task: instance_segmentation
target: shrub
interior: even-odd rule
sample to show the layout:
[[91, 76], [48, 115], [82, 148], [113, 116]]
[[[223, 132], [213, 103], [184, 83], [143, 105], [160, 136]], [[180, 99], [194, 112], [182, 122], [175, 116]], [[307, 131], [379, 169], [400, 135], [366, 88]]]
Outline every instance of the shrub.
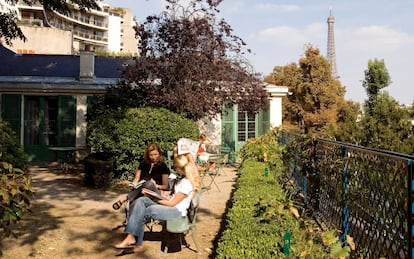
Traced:
[[29, 210], [30, 202], [29, 198], [33, 195], [31, 184], [31, 180], [22, 169], [14, 168], [11, 164], [4, 162], [0, 162], [0, 172], [1, 176], [0, 181], [1, 186], [0, 201], [0, 232], [1, 230], [0, 238], [7, 237], [13, 234], [13, 229], [18, 221], [21, 219], [25, 211]]
[[23, 169], [27, 166], [28, 160], [28, 156], [20, 145], [14, 131], [4, 122], [0, 120], [0, 239], [14, 235], [13, 230], [18, 222], [22, 217], [25, 212], [30, 208], [30, 198], [33, 194], [30, 177], [25, 172]]
[[[216, 258], [332, 258], [349, 258], [350, 250], [355, 248], [352, 238], [348, 237], [346, 242], [349, 246], [339, 241], [335, 230], [323, 232], [313, 220], [308, 218], [308, 212], [294, 190], [290, 191], [281, 187], [286, 183], [286, 173], [281, 159], [287, 154], [282, 146], [276, 142], [280, 137], [277, 129], [276, 129], [255, 139], [250, 139], [238, 153], [242, 161], [237, 182], [237, 187], [232, 198], [232, 206], [229, 210], [226, 221], [226, 228], [218, 244]], [[265, 168], [271, 169], [265, 174]]]
[[273, 170], [277, 172], [282, 172], [284, 167], [282, 157], [283, 146], [279, 145], [277, 141], [278, 141], [280, 133], [277, 128], [276, 128], [263, 135], [256, 138], [248, 139], [246, 144], [235, 154], [241, 158], [242, 162], [247, 159], [253, 159], [256, 161], [265, 163]]
[[157, 143], [163, 151], [172, 150], [176, 144], [178, 139], [184, 137], [198, 139], [199, 131], [194, 122], [170, 111], [162, 108], [129, 108], [124, 110], [113, 112], [109, 114], [103, 115], [88, 123], [87, 138], [88, 144], [94, 152], [102, 153], [106, 155], [106, 160], [114, 160], [114, 177], [122, 179], [125, 179], [131, 176], [130, 172], [134, 172], [142, 159], [143, 154], [148, 144], [153, 143]]
[[28, 155], [24, 151], [20, 144], [18, 139], [14, 131], [10, 128], [6, 122], [0, 120], [0, 161], [7, 162], [11, 164], [16, 168], [25, 169], [28, 163]]
[[297, 207], [291, 199], [287, 198], [278, 182], [275, 172], [271, 171], [268, 177], [263, 174], [264, 168], [268, 166], [266, 163], [258, 162], [253, 159], [245, 159], [239, 171], [240, 176], [237, 182], [237, 188], [232, 199], [233, 204], [227, 216], [227, 227], [222, 236], [218, 245], [216, 258], [283, 258], [287, 255], [284, 250], [284, 237], [286, 232], [291, 233], [290, 247], [289, 252], [291, 258], [296, 258], [312, 256], [308, 258], [326, 258], [326, 253], [317, 234], [313, 231], [312, 224], [306, 221], [298, 211]]

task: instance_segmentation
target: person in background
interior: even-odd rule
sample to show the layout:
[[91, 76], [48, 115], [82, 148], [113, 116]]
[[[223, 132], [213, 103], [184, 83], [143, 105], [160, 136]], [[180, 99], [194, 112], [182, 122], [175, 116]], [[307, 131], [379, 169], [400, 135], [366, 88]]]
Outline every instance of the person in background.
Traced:
[[208, 171], [210, 172], [216, 169], [216, 163], [209, 161], [210, 157], [212, 154], [207, 152], [207, 146], [211, 144], [213, 142], [205, 135], [207, 134], [201, 133], [199, 137], [199, 148], [197, 154], [197, 162], [199, 170], [200, 171]]
[[197, 171], [192, 162], [189, 160], [187, 155], [177, 155], [174, 159], [174, 167], [179, 176], [180, 176], [174, 188], [174, 192], [170, 198], [166, 194], [164, 199], [160, 199], [157, 201], [144, 196], [139, 198], [132, 204], [134, 212], [128, 219], [125, 231], [127, 235], [121, 242], [115, 245], [115, 248], [120, 249], [131, 249], [136, 253], [144, 251], [145, 249], [143, 242], [145, 227], [145, 223], [151, 218], [157, 220], [165, 220], [187, 216], [187, 209], [189, 208], [193, 195], [201, 189], [200, 179]]
[[[140, 164], [135, 174], [133, 181], [133, 185], [136, 186], [140, 180], [146, 180], [145, 187], [157, 191], [168, 190], [168, 179], [170, 172], [163, 156], [160, 148], [157, 143], [153, 143], [148, 145], [144, 153], [144, 160]], [[112, 205], [113, 209], [117, 210], [121, 207], [124, 202], [128, 201], [132, 202], [137, 198], [142, 195], [140, 188], [131, 191], [128, 195], [124, 195], [117, 201]]]
[[207, 162], [210, 154], [208, 153], [207, 152], [207, 146], [211, 144], [211, 140], [203, 133], [199, 135], [199, 146], [197, 154], [198, 159], [203, 161], [206, 162]]

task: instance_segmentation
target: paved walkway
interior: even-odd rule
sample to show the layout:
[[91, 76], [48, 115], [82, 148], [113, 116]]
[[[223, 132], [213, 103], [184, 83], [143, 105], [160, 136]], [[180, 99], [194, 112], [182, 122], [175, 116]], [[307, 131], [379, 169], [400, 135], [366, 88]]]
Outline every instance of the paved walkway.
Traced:
[[[111, 206], [118, 196], [118, 193], [87, 188], [83, 186], [83, 178], [81, 173], [64, 173], [51, 166], [31, 166], [30, 171], [37, 196], [32, 200], [32, 213], [27, 213], [17, 228], [18, 239], [6, 239], [1, 241], [1, 248], [4, 254], [3, 258], [86, 258], [90, 259], [115, 258], [120, 251], [113, 248], [113, 244], [117, 243], [124, 237], [123, 228], [115, 229], [124, 219], [123, 211], [114, 211]], [[179, 252], [168, 254], [168, 258], [212, 258], [214, 243], [221, 226], [223, 217], [236, 179], [236, 168], [228, 167], [215, 179], [220, 190], [213, 184], [211, 189], [203, 195], [199, 211], [199, 220], [197, 226], [197, 236], [201, 252], [200, 256], [185, 247]], [[144, 253], [126, 255], [121, 258], [162, 258], [161, 243], [161, 237], [159, 233], [149, 233], [145, 236], [147, 249]], [[190, 236], [185, 239], [190, 243], [191, 247], [195, 247]]]

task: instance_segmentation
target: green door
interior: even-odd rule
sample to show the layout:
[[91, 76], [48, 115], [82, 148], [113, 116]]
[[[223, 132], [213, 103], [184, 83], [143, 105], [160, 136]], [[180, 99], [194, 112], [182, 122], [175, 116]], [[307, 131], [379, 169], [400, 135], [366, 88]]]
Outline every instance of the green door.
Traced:
[[240, 150], [249, 138], [254, 138], [261, 135], [265, 134], [270, 128], [270, 111], [260, 111], [259, 113], [251, 115], [244, 111], [239, 111], [237, 105], [233, 105], [233, 109], [228, 109], [224, 108], [222, 114], [222, 146], [231, 148], [231, 152]]
[[237, 122], [237, 133], [236, 150], [238, 150], [246, 143], [247, 139], [251, 138], [255, 138], [258, 134], [256, 133], [258, 132], [257, 125], [257, 115], [253, 114], [254, 115], [246, 113], [248, 112], [242, 111], [238, 111]]
[[25, 96], [24, 123], [24, 149], [30, 156], [32, 161], [51, 161], [55, 159], [55, 153], [48, 148], [52, 146], [75, 146], [76, 100], [71, 96]]

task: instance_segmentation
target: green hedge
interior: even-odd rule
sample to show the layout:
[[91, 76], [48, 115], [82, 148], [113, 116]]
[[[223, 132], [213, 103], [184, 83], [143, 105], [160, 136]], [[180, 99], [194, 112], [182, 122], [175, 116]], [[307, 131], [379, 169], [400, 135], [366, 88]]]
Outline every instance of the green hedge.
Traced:
[[110, 160], [114, 162], [114, 177], [120, 179], [126, 179], [132, 176], [142, 159], [145, 150], [148, 144], [153, 143], [157, 143], [164, 152], [173, 149], [179, 138], [184, 137], [198, 139], [199, 131], [194, 122], [183, 117], [166, 109], [160, 108], [130, 108], [118, 111], [103, 115], [88, 123], [87, 134], [87, 142], [94, 152], [103, 157], [102, 160]]
[[[237, 187], [232, 200], [233, 204], [227, 216], [227, 226], [219, 242], [217, 250], [217, 258], [283, 258], [287, 252], [293, 259], [302, 255], [312, 255], [312, 258], [326, 258], [326, 248], [321, 245], [321, 240], [319, 236], [312, 232], [312, 228], [303, 227], [306, 220], [295, 216], [299, 213], [292, 200], [288, 199], [282, 190], [275, 176], [275, 172], [270, 170], [269, 175], [265, 176], [264, 171], [267, 164], [262, 162], [258, 162], [253, 160], [245, 160], [242, 166], [239, 170], [240, 176], [237, 182]], [[286, 250], [284, 246], [284, 236], [287, 231], [291, 234], [290, 249]]]
[[[279, 134], [276, 129], [254, 139], [249, 139], [237, 154], [241, 159], [242, 163], [239, 169], [239, 175], [232, 201], [232, 205], [227, 216], [226, 228], [218, 244], [217, 253], [217, 258], [280, 258], [287, 257], [296, 258], [300, 257], [311, 258], [327, 258], [329, 249], [322, 244], [323, 242], [320, 234], [315, 232], [316, 226], [304, 216], [303, 209], [293, 198], [290, 194], [282, 189], [281, 183], [286, 180], [286, 174], [283, 164], [284, 147], [278, 144]], [[290, 242], [284, 239], [285, 235], [290, 235]]]
[[287, 181], [289, 175], [283, 166], [283, 158], [290, 155], [288, 150], [277, 142], [280, 138], [280, 133], [277, 128], [255, 139], [249, 139], [238, 153], [242, 163], [239, 169], [239, 176], [234, 194], [232, 198], [232, 204], [226, 219], [226, 227], [219, 241], [216, 251], [216, 258], [333, 258], [349, 258], [350, 250], [356, 248], [351, 238], [349, 238], [346, 245], [338, 240], [337, 230], [322, 231], [316, 223], [305, 215], [311, 215], [304, 206], [302, 200], [298, 198], [294, 188], [281, 188], [291, 186], [291, 181]]

